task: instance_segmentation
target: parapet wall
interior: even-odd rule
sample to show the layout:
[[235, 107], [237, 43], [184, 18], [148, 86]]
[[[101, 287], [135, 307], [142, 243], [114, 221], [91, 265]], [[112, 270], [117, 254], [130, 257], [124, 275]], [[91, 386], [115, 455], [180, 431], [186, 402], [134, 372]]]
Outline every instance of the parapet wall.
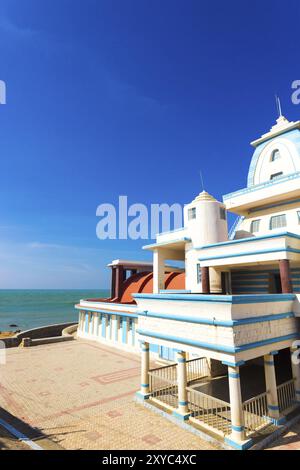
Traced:
[[74, 322], [67, 322], [69, 323], [64, 323], [49, 325], [44, 326], [23, 331], [22, 331], [14, 336], [2, 339], [5, 344], [6, 348], [16, 347], [19, 346], [23, 338], [38, 339], [52, 337], [50, 338], [62, 336], [63, 329], [77, 324]]

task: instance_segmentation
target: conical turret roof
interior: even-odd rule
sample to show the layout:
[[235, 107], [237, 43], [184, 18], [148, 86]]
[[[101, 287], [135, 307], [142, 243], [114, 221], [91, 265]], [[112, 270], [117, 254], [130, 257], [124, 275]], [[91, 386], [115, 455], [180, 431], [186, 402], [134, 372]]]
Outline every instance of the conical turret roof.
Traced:
[[217, 200], [211, 195], [207, 192], [203, 190], [194, 200], [193, 202], [206, 201], [210, 201], [212, 202]]

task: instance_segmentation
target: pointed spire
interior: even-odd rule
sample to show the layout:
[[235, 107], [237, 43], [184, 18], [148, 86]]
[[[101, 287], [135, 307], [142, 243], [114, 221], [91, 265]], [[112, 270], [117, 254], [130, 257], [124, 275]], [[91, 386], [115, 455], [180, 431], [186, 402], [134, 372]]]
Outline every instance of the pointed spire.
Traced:
[[300, 129], [300, 121], [289, 121], [282, 113], [282, 108], [280, 99], [276, 93], [275, 97], [278, 116], [276, 120], [276, 124], [272, 126], [269, 132], [264, 134], [258, 139], [254, 140], [251, 144], [252, 146], [256, 147], [260, 144], [268, 140], [284, 133], [293, 129]]
[[280, 118], [282, 115], [283, 117], [282, 112], [281, 102], [279, 97], [276, 93], [275, 97], [277, 110], [278, 114], [278, 118]]

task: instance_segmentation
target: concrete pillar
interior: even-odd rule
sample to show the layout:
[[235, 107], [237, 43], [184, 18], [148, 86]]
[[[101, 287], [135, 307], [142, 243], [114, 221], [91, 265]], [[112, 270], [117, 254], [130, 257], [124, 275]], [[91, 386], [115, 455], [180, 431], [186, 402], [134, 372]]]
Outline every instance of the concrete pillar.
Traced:
[[116, 295], [116, 269], [112, 267], [111, 270], [111, 298], [114, 298]]
[[158, 292], [166, 286], [164, 286], [165, 266], [165, 259], [162, 250], [155, 250], [153, 254], [153, 293], [160, 293]]
[[205, 294], [210, 294], [210, 286], [209, 271], [209, 267], [201, 267], [201, 273], [202, 289], [202, 293]]
[[177, 365], [177, 373], [178, 395], [178, 408], [173, 414], [177, 417], [181, 419], [185, 420], [189, 418], [189, 414], [187, 394], [187, 381], [186, 358], [186, 353], [183, 351], [179, 351], [176, 353]]
[[296, 397], [296, 401], [299, 405], [300, 403], [300, 365], [299, 361], [300, 357], [300, 349], [296, 346], [290, 348], [291, 354], [291, 359], [292, 373], [294, 380], [295, 391]]
[[123, 266], [118, 266], [114, 269], [116, 269], [116, 279], [115, 296], [119, 298], [120, 298], [123, 292], [123, 281], [124, 271]]
[[212, 293], [221, 294], [222, 292], [222, 280], [221, 271], [217, 269], [213, 268], [211, 268], [210, 267], [209, 272], [210, 290]]
[[139, 395], [144, 399], [145, 399], [149, 398], [150, 394], [149, 393], [149, 366], [150, 362], [149, 347], [149, 343], [147, 342], [141, 342], [141, 389]]
[[244, 424], [244, 417], [242, 400], [241, 391], [240, 378], [239, 367], [228, 366], [229, 393], [230, 395], [231, 417], [231, 424], [232, 430], [231, 434], [226, 441], [235, 447], [241, 449], [245, 448], [246, 438]]
[[275, 423], [279, 423], [280, 415], [277, 390], [276, 377], [275, 367], [274, 360], [274, 355], [270, 354], [264, 356], [264, 367], [266, 387], [268, 411], [268, 415]]
[[111, 324], [112, 320], [110, 313], [108, 316], [107, 314], [106, 323], [106, 334], [105, 336], [107, 340], [109, 340], [111, 339], [112, 327], [112, 322]]
[[279, 260], [280, 277], [281, 281], [282, 293], [292, 293], [293, 291], [291, 276], [290, 267], [290, 263], [288, 259]]
[[118, 342], [121, 343], [122, 343], [122, 336], [123, 330], [122, 332], [123, 322], [123, 318], [121, 315], [118, 319]]
[[80, 332], [84, 332], [84, 324], [85, 314], [84, 312], [80, 312], [79, 315], [79, 320], [80, 318], [79, 325], [79, 330]]
[[112, 328], [111, 336], [111, 340], [115, 342], [119, 341], [118, 340], [118, 319], [117, 315], [112, 315], [111, 318], [111, 330]]
[[122, 317], [122, 343], [124, 344], [128, 344], [128, 331], [129, 327], [128, 323], [129, 321], [128, 317], [124, 317], [126, 316]]
[[90, 311], [88, 314], [88, 332], [91, 336], [92, 332], [93, 322], [92, 324], [93, 315]]

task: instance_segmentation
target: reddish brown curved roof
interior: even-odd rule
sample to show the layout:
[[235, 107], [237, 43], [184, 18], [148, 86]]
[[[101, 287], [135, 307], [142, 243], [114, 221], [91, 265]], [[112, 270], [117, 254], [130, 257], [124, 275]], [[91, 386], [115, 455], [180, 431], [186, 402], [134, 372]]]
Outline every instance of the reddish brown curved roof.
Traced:
[[[99, 299], [88, 299], [86, 300], [97, 302], [107, 302], [127, 304], [136, 304], [131, 294], [138, 293], [153, 293], [153, 272], [142, 272], [133, 275], [128, 278], [124, 283], [123, 288], [123, 293], [120, 298], [116, 297], [115, 298]], [[171, 272], [166, 274], [165, 275], [165, 289], [178, 290], [185, 289], [185, 272]]]
[[[125, 281], [123, 293], [119, 302], [122, 303], [135, 303], [132, 294], [137, 293], [153, 293], [153, 272], [149, 273], [139, 273], [132, 276]], [[165, 289], [185, 289], [185, 273], [172, 272], [165, 274]]]

